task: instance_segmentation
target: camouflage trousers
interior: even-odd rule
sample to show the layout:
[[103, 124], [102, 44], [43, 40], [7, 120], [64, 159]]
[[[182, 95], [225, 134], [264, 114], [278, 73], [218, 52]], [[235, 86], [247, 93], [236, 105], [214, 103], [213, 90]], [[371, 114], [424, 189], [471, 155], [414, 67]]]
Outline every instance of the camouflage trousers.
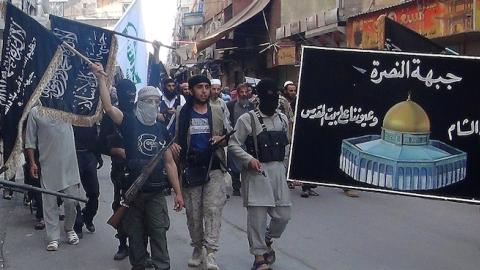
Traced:
[[185, 188], [183, 190], [187, 219], [187, 223], [191, 239], [192, 240], [191, 245], [195, 247], [205, 246], [209, 251], [217, 251], [220, 234], [221, 226], [222, 211], [226, 202], [226, 190], [225, 173], [220, 170], [212, 170], [210, 173], [210, 181], [204, 185], [195, 187]]

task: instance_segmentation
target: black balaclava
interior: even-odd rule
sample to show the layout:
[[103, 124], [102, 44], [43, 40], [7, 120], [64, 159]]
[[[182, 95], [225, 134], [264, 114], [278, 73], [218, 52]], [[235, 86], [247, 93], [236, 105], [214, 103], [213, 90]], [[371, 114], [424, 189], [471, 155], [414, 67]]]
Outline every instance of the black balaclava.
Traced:
[[136, 90], [135, 84], [131, 81], [127, 79], [123, 79], [118, 82], [118, 83], [116, 87], [118, 100], [119, 103], [119, 107], [122, 112], [132, 112], [134, 108], [134, 106]]
[[177, 94], [177, 90], [176, 89], [173, 91], [169, 91], [167, 88], [167, 84], [171, 83], [175, 83], [174, 79], [168, 78], [164, 80], [163, 85], [163, 93], [168, 100], [172, 100]]
[[271, 79], [267, 78], [260, 81], [257, 85], [257, 93], [260, 101], [259, 108], [261, 112], [268, 116], [272, 116], [275, 112], [278, 106], [279, 97], [275, 81]]

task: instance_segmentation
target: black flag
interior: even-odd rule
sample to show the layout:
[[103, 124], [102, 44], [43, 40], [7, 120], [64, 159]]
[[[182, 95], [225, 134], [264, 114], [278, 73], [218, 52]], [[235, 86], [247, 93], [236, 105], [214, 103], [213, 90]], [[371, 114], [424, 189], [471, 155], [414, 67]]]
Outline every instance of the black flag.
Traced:
[[[62, 45], [63, 53], [63, 58], [62, 62], [57, 69], [53, 78], [43, 92], [41, 98], [42, 105], [48, 110], [50, 115], [78, 126], [91, 126], [100, 119], [102, 108], [100, 101], [97, 80], [94, 74], [90, 70], [88, 63], [76, 55], [70, 50]], [[63, 41], [87, 57], [90, 61], [101, 63], [105, 68], [106, 73], [110, 75], [107, 81], [107, 87], [110, 86], [114, 72], [117, 46], [116, 39], [112, 31], [97, 27], [50, 15], [51, 28], [53, 33]]]
[[52, 77], [56, 67], [62, 59], [62, 52], [60, 48], [61, 41], [45, 28], [29, 16], [11, 4], [2, 3], [2, 16], [5, 20], [5, 29], [3, 35], [3, 46], [0, 67], [0, 121], [1, 133], [4, 144], [4, 159], [8, 168], [7, 177], [13, 176], [22, 148], [22, 137], [23, 123], [33, 105], [37, 103], [42, 91]]
[[394, 51], [420, 52], [425, 53], [441, 53], [445, 51], [445, 48], [427, 38], [416, 32], [385, 16], [384, 19], [384, 46], [385, 50]]

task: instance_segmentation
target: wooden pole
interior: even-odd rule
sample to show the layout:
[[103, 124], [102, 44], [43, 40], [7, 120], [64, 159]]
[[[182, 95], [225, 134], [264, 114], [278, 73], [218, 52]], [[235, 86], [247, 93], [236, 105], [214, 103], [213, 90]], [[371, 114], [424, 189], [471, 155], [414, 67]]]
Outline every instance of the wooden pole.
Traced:
[[[153, 41], [149, 41], [144, 39], [132, 36], [123, 33], [117, 32], [113, 32], [116, 34], [127, 38], [132, 39], [143, 42], [153, 44]], [[162, 43], [160, 43], [160, 47], [161, 46], [171, 49], [175, 50], [176, 48], [171, 46], [165, 45]]]
[[[64, 40], [62, 44], [64, 46], [73, 52], [78, 56], [81, 58], [90, 65], [96, 65], [91, 60], [82, 54], [73, 47], [68, 44]], [[107, 77], [108, 77], [108, 75], [105, 71], [101, 71], [101, 74]]]

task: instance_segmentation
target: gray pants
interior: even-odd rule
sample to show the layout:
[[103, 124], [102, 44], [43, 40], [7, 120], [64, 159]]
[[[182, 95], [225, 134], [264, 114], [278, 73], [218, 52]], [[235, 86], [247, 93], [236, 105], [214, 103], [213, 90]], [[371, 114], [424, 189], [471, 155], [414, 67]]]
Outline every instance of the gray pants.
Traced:
[[130, 245], [129, 250], [129, 258], [133, 269], [144, 269], [145, 264], [148, 256], [146, 244], [146, 236], [150, 239], [151, 257], [156, 269], [162, 269], [160, 270], [170, 269], [170, 260], [168, 250], [166, 233], [170, 226], [170, 222], [168, 214], [168, 209], [166, 200], [162, 193], [154, 192], [156, 193], [142, 193], [138, 194], [123, 220], [123, 224], [128, 236], [128, 240]]
[[210, 172], [210, 181], [206, 184], [202, 186], [187, 188], [183, 188], [183, 195], [185, 204], [187, 219], [187, 223], [193, 247], [200, 247], [205, 246], [207, 250], [214, 251], [218, 251], [218, 244], [220, 235], [222, 211], [226, 201], [226, 191], [225, 174], [220, 170], [214, 170]]
[[[57, 197], [50, 195], [42, 194], [44, 219], [46, 228], [47, 238], [49, 242], [54, 240], [58, 241], [60, 238], [59, 217], [60, 211], [57, 202]], [[64, 231], [72, 231], [75, 222], [76, 214], [76, 208], [75, 210], [76, 201], [69, 199], [63, 198], [64, 204], [65, 215], [64, 226]], [[60, 192], [74, 196], [79, 196], [79, 184], [68, 187]]]
[[[279, 207], [268, 207], [254, 206], [252, 207], [247, 207], [247, 232], [251, 254], [256, 255], [262, 255], [268, 251], [265, 241], [265, 239], [280, 238], [286, 227], [291, 217], [291, 206]], [[267, 215], [271, 217], [270, 223], [267, 229]]]

